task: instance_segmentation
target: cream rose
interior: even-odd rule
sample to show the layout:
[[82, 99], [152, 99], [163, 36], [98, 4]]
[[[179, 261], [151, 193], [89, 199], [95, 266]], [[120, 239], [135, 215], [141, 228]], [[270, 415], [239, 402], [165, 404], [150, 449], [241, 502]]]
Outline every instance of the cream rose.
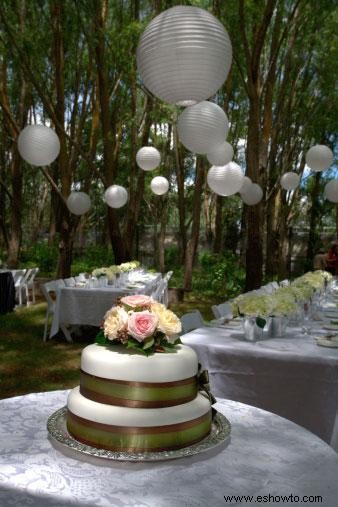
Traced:
[[128, 333], [139, 342], [144, 341], [148, 337], [152, 336], [157, 328], [158, 323], [158, 319], [157, 315], [150, 312], [146, 310], [147, 311], [133, 312], [129, 312], [128, 319]]
[[104, 325], [103, 330], [104, 330], [104, 334], [109, 340], [113, 340], [117, 338], [117, 332], [121, 330], [127, 326], [128, 318], [128, 313], [121, 307], [118, 306], [114, 307], [106, 313], [104, 321]]
[[173, 335], [176, 335], [181, 332], [182, 328], [180, 319], [171, 311], [167, 309], [164, 305], [158, 303], [151, 305], [151, 311], [158, 316], [159, 321], [158, 328], [159, 330], [169, 337]]

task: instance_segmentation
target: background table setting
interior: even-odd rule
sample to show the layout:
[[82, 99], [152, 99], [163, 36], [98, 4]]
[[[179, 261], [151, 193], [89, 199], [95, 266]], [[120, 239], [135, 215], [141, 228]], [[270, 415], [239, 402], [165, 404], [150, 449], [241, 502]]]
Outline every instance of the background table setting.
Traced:
[[[302, 502], [303, 496], [311, 499], [311, 505], [335, 507], [338, 494], [338, 456], [333, 450], [316, 436], [291, 422], [268, 412], [236, 402], [220, 399], [215, 407], [228, 418], [232, 425], [231, 439], [228, 444], [195, 456], [166, 461], [149, 463], [135, 463], [121, 462], [85, 456], [60, 446], [48, 437], [46, 422], [53, 412], [66, 404], [68, 390], [33, 394], [1, 400], [0, 436], [3, 443], [0, 455], [0, 503], [2, 507], [16, 506], [55, 507], [75, 505], [90, 507], [133, 506], [162, 507], [201, 506], [210, 505], [216, 507], [225, 505], [224, 496], [239, 495], [254, 495], [252, 502], [246, 502], [247, 506], [256, 504], [255, 499], [260, 495], [297, 495]], [[276, 504], [272, 500], [264, 503], [271, 506]]]
[[284, 334], [279, 337], [269, 337], [268, 326], [263, 328], [261, 340], [248, 341], [245, 334], [245, 318], [236, 318], [222, 323], [222, 319], [214, 320], [211, 325], [198, 328], [182, 336], [182, 342], [196, 350], [200, 361], [208, 369], [212, 388], [215, 395], [239, 401], [268, 410], [296, 422], [319, 436], [338, 451], [338, 343], [336, 342], [338, 334], [338, 312], [336, 287], [332, 286], [330, 290], [316, 300], [312, 307], [307, 308], [298, 322], [290, 320]]
[[75, 287], [61, 287], [56, 292], [56, 306], [52, 322], [50, 336], [54, 336], [59, 330], [61, 326], [80, 325], [100, 326], [105, 313], [113, 306], [117, 299], [125, 295], [136, 294], [141, 293], [149, 295], [154, 291], [158, 282], [162, 275], [158, 273], [144, 273], [140, 272], [130, 274], [129, 276], [121, 277], [118, 282], [108, 286], [108, 280], [92, 279], [78, 283]]

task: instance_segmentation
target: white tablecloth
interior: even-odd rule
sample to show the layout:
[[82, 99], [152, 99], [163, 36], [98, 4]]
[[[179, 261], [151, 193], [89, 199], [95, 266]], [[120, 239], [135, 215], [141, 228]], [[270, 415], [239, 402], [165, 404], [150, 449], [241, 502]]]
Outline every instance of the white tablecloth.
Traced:
[[100, 326], [106, 312], [115, 304], [117, 299], [125, 295], [138, 294], [145, 294], [150, 295], [156, 286], [157, 280], [157, 275], [148, 278], [148, 281], [141, 286], [132, 288], [124, 287], [115, 288], [110, 286], [99, 288], [65, 287], [61, 289], [57, 292], [56, 307], [52, 323], [50, 336], [54, 336], [58, 332], [61, 325], [85, 325]]
[[255, 342], [245, 341], [241, 329], [207, 328], [197, 329], [184, 335], [181, 341], [196, 350], [200, 361], [209, 372], [213, 391], [215, 395], [239, 401], [265, 409], [291, 420], [315, 433], [329, 443], [338, 451], [338, 349], [318, 347], [313, 336], [301, 334], [300, 329], [290, 328], [285, 338], [276, 338]]
[[[298, 496], [301, 504], [304, 494], [308, 497], [322, 495], [322, 501], [310, 501], [313, 506], [336, 507], [338, 495], [338, 456], [332, 449], [311, 433], [280, 417], [253, 407], [230, 401], [220, 400], [216, 407], [232, 422], [231, 442], [228, 447], [215, 450], [194, 457], [158, 463], [125, 463], [101, 461], [91, 462], [87, 458], [79, 459], [70, 450], [67, 454], [55, 448], [47, 437], [46, 422], [51, 414], [66, 403], [67, 391], [33, 394], [1, 401], [0, 431], [1, 441], [0, 468], [0, 507], [18, 506], [55, 507], [79, 505], [89, 507], [220, 507], [226, 505], [241, 505], [234, 499], [225, 501], [224, 496], [239, 495], [253, 495], [252, 501], [241, 501], [246, 505], [256, 505], [255, 501], [259, 495], [288, 495]], [[268, 501], [263, 504], [269, 506], [276, 506], [275, 498]], [[283, 505], [288, 502], [276, 501]]]

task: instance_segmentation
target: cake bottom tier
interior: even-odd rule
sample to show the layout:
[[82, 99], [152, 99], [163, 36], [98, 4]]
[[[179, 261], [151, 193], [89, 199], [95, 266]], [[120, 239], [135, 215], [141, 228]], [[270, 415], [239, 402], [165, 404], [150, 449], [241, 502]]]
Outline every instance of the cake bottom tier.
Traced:
[[199, 441], [209, 434], [211, 427], [211, 409], [209, 400], [200, 394], [193, 400], [187, 403], [176, 406], [156, 409], [134, 408], [114, 406], [99, 403], [88, 399], [81, 395], [78, 387], [71, 391], [68, 400], [67, 428], [70, 434], [79, 441], [91, 446], [116, 451], [136, 452], [153, 451], [160, 451], [183, 448]]

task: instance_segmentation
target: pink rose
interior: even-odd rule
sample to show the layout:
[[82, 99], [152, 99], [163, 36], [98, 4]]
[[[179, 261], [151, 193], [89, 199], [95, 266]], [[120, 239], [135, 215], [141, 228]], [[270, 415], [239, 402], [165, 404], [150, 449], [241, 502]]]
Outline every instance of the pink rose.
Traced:
[[142, 294], [138, 295], [134, 295], [126, 296], [121, 298], [121, 302], [133, 308], [140, 307], [144, 307], [148, 306], [153, 302], [152, 298], [146, 295], [140, 295]]
[[152, 335], [155, 331], [157, 327], [158, 323], [158, 317], [150, 312], [146, 310], [147, 311], [134, 312], [130, 312], [128, 319], [128, 331], [133, 338], [140, 342], [144, 341], [148, 337]]

